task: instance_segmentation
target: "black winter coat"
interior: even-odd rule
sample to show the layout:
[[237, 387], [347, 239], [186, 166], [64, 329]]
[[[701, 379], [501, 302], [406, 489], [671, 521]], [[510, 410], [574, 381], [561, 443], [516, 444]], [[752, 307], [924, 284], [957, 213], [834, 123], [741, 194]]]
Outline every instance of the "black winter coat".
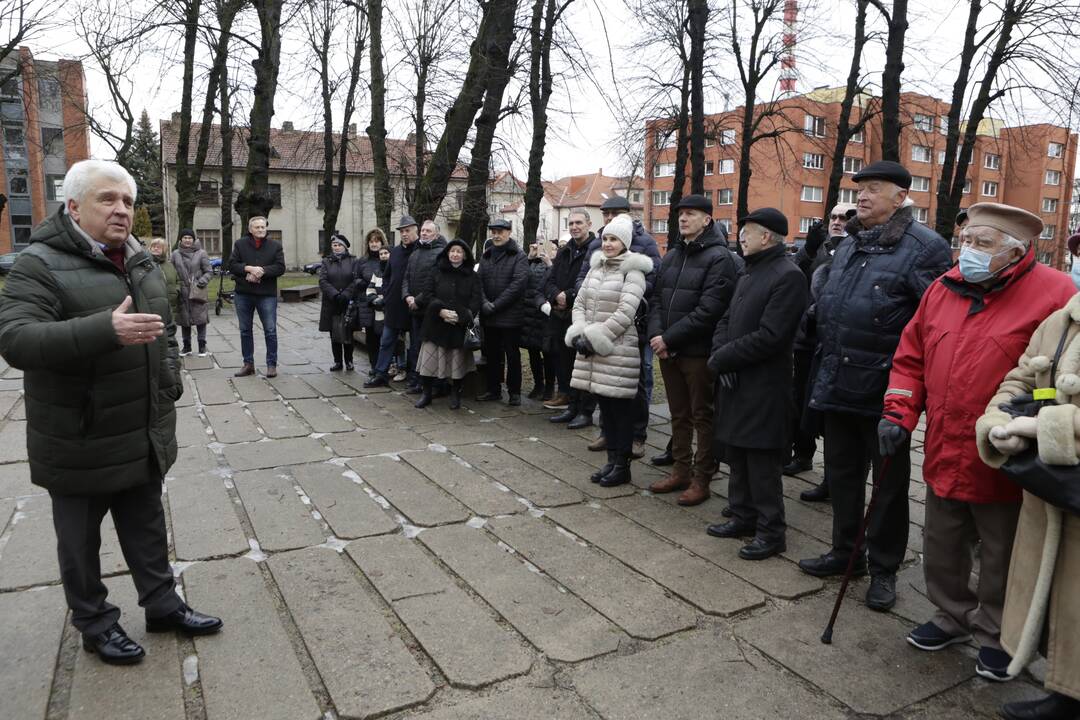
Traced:
[[415, 296], [423, 291], [431, 281], [436, 269], [436, 260], [447, 244], [446, 238], [439, 234], [431, 243], [426, 245], [418, 240], [413, 243], [414, 249], [409, 259], [402, 285], [401, 291], [402, 297]]
[[[572, 239], [558, 250], [544, 284], [543, 293], [547, 301], [551, 303], [552, 310], [548, 320], [548, 332], [552, 338], [561, 338], [572, 323], [571, 313], [580, 281], [582, 267], [588, 270], [588, 264], [585, 260], [595, 237], [591, 232], [585, 242], [580, 246]], [[561, 293], [565, 293], [566, 301], [566, 310], [556, 310], [556, 297]]]
[[[263, 240], [261, 247], [256, 248], [252, 236], [245, 234], [235, 242], [228, 263], [228, 268], [234, 279], [236, 293], [264, 296], [277, 296], [277, 278], [285, 273], [286, 268], [282, 243], [268, 237]], [[264, 268], [264, 275], [259, 283], [249, 283], [246, 279], [245, 266], [256, 266]]]
[[492, 315], [482, 316], [481, 321], [484, 325], [502, 328], [520, 328], [524, 320], [524, 302], [528, 279], [527, 259], [515, 240], [509, 240], [500, 253], [492, 245], [484, 250], [480, 261], [479, 274], [484, 300], [495, 304], [495, 311]]
[[[816, 274], [820, 277], [819, 269], [828, 266], [832, 260], [832, 256], [836, 246], [843, 238], [838, 237], [827, 239], [811, 258], [802, 247], [793, 258], [796, 264], [807, 278], [808, 289], [812, 286]], [[811, 292], [806, 311], [800, 323], [799, 330], [796, 335], [795, 346], [795, 351], [813, 352], [817, 344], [817, 336], [816, 325], [813, 315], [814, 293]]]
[[389, 263], [383, 279], [383, 285], [385, 296], [384, 321], [387, 326], [397, 330], [407, 330], [411, 328], [411, 316], [401, 291], [410, 257], [419, 242], [415, 241], [408, 245], [400, 244], [391, 249]]
[[[446, 348], [463, 348], [466, 330], [480, 311], [482, 301], [481, 284], [477, 273], [473, 270], [474, 260], [471, 251], [464, 242], [456, 240], [451, 243], [465, 248], [465, 259], [459, 267], [454, 268], [448, 259], [445, 247], [437, 257], [433, 273], [425, 290], [415, 297], [423, 315], [421, 339]], [[459, 323], [449, 324], [438, 315], [444, 308], [458, 313]]]
[[[375, 323], [375, 309], [370, 304], [377, 294], [376, 284], [381, 285], [381, 273], [378, 252], [373, 253], [369, 252], [367, 256], [359, 266], [355, 295], [357, 302], [357, 326], [363, 328], [373, 327]], [[377, 273], [380, 279], [376, 281]]]
[[758, 449], [779, 449], [787, 447], [790, 419], [793, 409], [793, 372], [792, 349], [796, 332], [807, 303], [808, 292], [804, 273], [786, 257], [786, 247], [779, 245], [745, 257], [745, 271], [738, 281], [727, 313], [718, 325], [714, 334], [709, 366], [714, 373], [736, 373], [736, 386], [729, 391], [716, 382], [716, 417], [714, 425], [716, 440], [724, 445]]
[[544, 287], [550, 270], [539, 257], [528, 260], [528, 280], [525, 298], [524, 319], [519, 347], [548, 351], [548, 318], [539, 308], [547, 301], [544, 295]]
[[674, 242], [664, 257], [650, 301], [648, 339], [661, 335], [669, 351], [692, 357], [709, 357], [712, 339], [717, 323], [728, 310], [738, 274], [736, 262], [717, 224], [713, 221], [696, 241], [688, 243], [682, 237]]
[[362, 262], [358, 258], [347, 254], [340, 258], [331, 255], [324, 258], [319, 273], [319, 285], [322, 292], [319, 327], [319, 332], [327, 332], [331, 330], [334, 316], [344, 315], [350, 301], [358, 296], [359, 273]]
[[948, 243], [931, 229], [913, 220], [911, 208], [901, 208], [882, 226], [878, 237], [868, 236], [856, 218], [847, 225], [850, 236], [840, 243], [834, 255], [822, 293], [816, 304], [815, 313], [819, 340], [818, 369], [811, 394], [810, 407], [818, 410], [848, 412], [869, 416], [880, 416], [892, 361], [902, 330], [914, 314], [927, 287], [951, 266], [951, 251]]
[[[650, 298], [654, 288], [656, 278], [661, 266], [662, 259], [660, 255], [658, 245], [655, 240], [639, 220], [635, 219], [633, 223], [630, 251], [644, 255], [652, 261], [653, 271], [646, 275], [646, 287], [644, 299]], [[594, 252], [600, 251], [604, 227], [601, 227], [598, 233], [591, 237], [586, 253], [585, 260], [579, 269], [574, 289], [579, 289], [590, 268], [589, 260]]]

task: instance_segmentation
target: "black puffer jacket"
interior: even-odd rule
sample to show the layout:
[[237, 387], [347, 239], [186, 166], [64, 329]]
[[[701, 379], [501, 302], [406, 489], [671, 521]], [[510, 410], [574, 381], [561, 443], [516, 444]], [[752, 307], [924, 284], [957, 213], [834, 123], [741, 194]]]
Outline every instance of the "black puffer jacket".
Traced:
[[362, 261], [351, 255], [347, 254], [339, 258], [332, 255], [325, 257], [319, 271], [319, 284], [321, 291], [321, 302], [319, 332], [330, 332], [334, 316], [345, 314], [349, 301], [358, 296], [359, 271]]
[[[286, 269], [283, 247], [281, 243], [268, 237], [263, 240], [260, 247], [256, 248], [254, 240], [249, 234], [245, 234], [235, 242], [228, 263], [228, 268], [235, 281], [235, 291], [242, 294], [265, 296], [277, 296], [277, 278], [284, 274]], [[259, 283], [249, 283], [246, 279], [245, 266], [255, 266], [264, 268], [264, 275]]]
[[[33, 231], [30, 247], [23, 251], [8, 276], [0, 301], [0, 353], [11, 366], [22, 370], [27, 422], [26, 434], [32, 483], [59, 494], [94, 495], [118, 492], [150, 482], [160, 482], [177, 457], [174, 402], [182, 395], [175, 331], [161, 269], [137, 240], [129, 237], [125, 250], [126, 273], [121, 273], [77, 228], [62, 207]], [[134, 301], [129, 312], [161, 315], [166, 332], [154, 342], [144, 345], [120, 345], [112, 323], [112, 313], [127, 295]]]
[[[562, 338], [572, 321], [571, 315], [582, 268], [585, 268], [587, 275], [588, 264], [585, 260], [595, 237], [591, 232], [584, 243], [579, 245], [572, 239], [558, 250], [544, 284], [543, 293], [547, 301], [551, 303], [552, 309], [548, 324], [548, 331], [552, 337]], [[565, 311], [556, 309], [556, 297], [561, 293], [565, 293], [566, 303]]]
[[[803, 247], [795, 256], [794, 260], [799, 269], [807, 276], [808, 289], [813, 286], [815, 276], [822, 277], [818, 270], [831, 264], [836, 247], [844, 238], [840, 237], [826, 239], [813, 257], [809, 256]], [[794, 348], [796, 351], [813, 352], [817, 344], [817, 334], [813, 308], [816, 293], [811, 292], [807, 308], [800, 323], [799, 330], [796, 335]]]
[[[658, 245], [655, 240], [639, 220], [634, 219], [630, 251], [641, 254], [649, 258], [653, 266], [653, 270], [646, 275], [646, 289], [645, 300], [651, 296], [657, 275], [660, 269], [662, 259], [660, 255]], [[600, 251], [604, 226], [591, 239], [586, 252], [586, 257], [579, 270], [574, 288], [579, 289], [590, 268], [589, 260], [594, 252]]]
[[410, 256], [401, 289], [402, 297], [415, 296], [423, 291], [431, 281], [435, 271], [436, 261], [443, 249], [448, 245], [444, 236], [439, 235], [430, 244], [425, 244], [418, 240], [413, 243], [414, 249]]
[[546, 301], [543, 292], [545, 283], [550, 270], [539, 257], [528, 260], [528, 280], [525, 298], [524, 321], [520, 342], [520, 347], [547, 351], [547, 337], [548, 317], [539, 309]]
[[914, 221], [910, 208], [901, 208], [882, 226], [866, 231], [855, 218], [847, 225], [850, 236], [840, 243], [833, 257], [826, 282], [815, 309], [819, 343], [818, 369], [811, 394], [810, 406], [816, 410], [849, 412], [869, 416], [880, 416], [893, 355], [903, 329], [914, 313], [926, 288], [952, 265], [949, 243], [927, 227]]
[[410, 245], [398, 244], [390, 250], [390, 257], [383, 281], [385, 301], [384, 312], [384, 321], [387, 326], [397, 330], [407, 330], [411, 328], [411, 316], [401, 291], [410, 257], [419, 242], [414, 240]]
[[673, 243], [664, 257], [650, 301], [648, 337], [662, 336], [669, 351], [692, 357], [707, 357], [710, 353], [713, 334], [717, 323], [727, 310], [733, 294], [738, 272], [735, 260], [717, 223], [713, 221], [693, 243], [680, 238]]
[[[426, 288], [416, 296], [416, 301], [424, 317], [421, 332], [422, 341], [430, 341], [441, 347], [462, 349], [466, 330], [480, 311], [482, 296], [479, 278], [473, 268], [475, 262], [471, 250], [466, 243], [459, 239], [454, 239], [447, 244], [437, 257], [434, 271]], [[455, 269], [447, 256], [448, 249], [455, 246], [463, 247], [466, 255], [461, 265]], [[452, 325], [441, 318], [438, 313], [445, 308], [458, 313], [458, 322]]]
[[369, 251], [366, 257], [359, 266], [357, 282], [355, 292], [358, 304], [357, 323], [358, 327], [372, 327], [375, 322], [375, 310], [372, 306], [372, 301], [378, 294], [381, 284], [381, 273], [378, 252], [373, 253]]
[[479, 273], [484, 300], [495, 304], [495, 313], [481, 317], [481, 322], [485, 325], [502, 328], [520, 328], [524, 320], [524, 302], [528, 279], [527, 258], [514, 239], [509, 241], [500, 249], [490, 244], [483, 252], [479, 268]]

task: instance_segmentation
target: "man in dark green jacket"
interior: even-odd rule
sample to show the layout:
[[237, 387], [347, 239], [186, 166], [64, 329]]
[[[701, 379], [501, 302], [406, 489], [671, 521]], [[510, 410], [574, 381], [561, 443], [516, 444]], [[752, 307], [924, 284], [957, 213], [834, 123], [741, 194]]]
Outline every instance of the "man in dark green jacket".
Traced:
[[166, 530], [161, 497], [162, 479], [177, 456], [174, 403], [182, 393], [175, 333], [162, 272], [142, 245], [130, 235], [136, 191], [134, 180], [120, 165], [101, 161], [83, 161], [71, 167], [64, 181], [65, 205], [36, 229], [8, 277], [0, 301], [0, 353], [10, 365], [23, 371], [31, 481], [49, 490], [57, 536], [60, 573], [74, 626], [83, 634], [83, 646], [113, 665], [139, 662], [145, 653], [119, 626], [120, 609], [106, 602], [107, 590], [100, 577], [100, 525], [105, 513], [111, 511], [119, 542], [132, 574], [150, 633], [178, 630], [190, 635], [218, 632], [222, 620], [195, 612], [178, 597], [168, 558]]

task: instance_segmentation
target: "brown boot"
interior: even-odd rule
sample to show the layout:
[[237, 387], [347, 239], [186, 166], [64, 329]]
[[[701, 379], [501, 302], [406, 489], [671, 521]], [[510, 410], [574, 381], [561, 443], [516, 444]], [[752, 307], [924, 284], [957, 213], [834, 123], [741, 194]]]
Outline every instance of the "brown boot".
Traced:
[[277, 370], [276, 366], [268, 366], [265, 375], [268, 378], [272, 378], [277, 377]]
[[684, 506], [691, 506], [698, 505], [706, 501], [711, 496], [710, 485], [710, 479], [701, 477], [692, 477], [689, 486], [677, 499], [677, 504]]
[[593, 451], [603, 451], [607, 449], [607, 445], [605, 436], [601, 434], [597, 439], [592, 442], [587, 446], [588, 450]]
[[234, 377], [241, 377], [250, 376], [255, 374], [255, 370], [254, 365], [249, 363], [245, 363], [238, 371], [234, 373]]
[[680, 475], [677, 471], [673, 471], [670, 475], [663, 480], [651, 484], [648, 489], [653, 493], [660, 494], [686, 490], [690, 485], [690, 481], [687, 477]]

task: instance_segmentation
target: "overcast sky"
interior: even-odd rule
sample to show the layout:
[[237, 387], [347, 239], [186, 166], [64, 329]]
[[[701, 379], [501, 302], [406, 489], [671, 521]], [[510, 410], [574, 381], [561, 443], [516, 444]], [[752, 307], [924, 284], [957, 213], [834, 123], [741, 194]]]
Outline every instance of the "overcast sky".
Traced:
[[[564, 81], [552, 103], [552, 125], [543, 172], [545, 179], [603, 170], [614, 175], [622, 166], [619, 155], [609, 144], [619, 129], [614, 114], [591, 80], [573, 74]], [[953, 79], [957, 51], [966, 14], [966, 1], [911, 0], [904, 88], [948, 97]], [[595, 74], [608, 87], [611, 78], [628, 79], [640, 74], [641, 55], [629, 51], [639, 24], [621, 0], [576, 0], [568, 16], [568, 26], [588, 53]], [[821, 85], [842, 85], [850, 60], [850, 38], [854, 21], [853, 3], [840, 0], [822, 0], [812, 3], [801, 2], [803, 22], [799, 33], [799, 92]], [[179, 108], [180, 70], [178, 55], [174, 61], [153, 57], [141, 68], [132, 103], [137, 113], [145, 107], [153, 120], [164, 119]], [[279, 92], [273, 124], [291, 121], [299, 128], [314, 126], [313, 103], [295, 91], [298, 67], [282, 68], [289, 84], [286, 92]], [[529, 140], [527, 121], [524, 117], [499, 131], [506, 148], [498, 157], [523, 178]], [[83, 48], [70, 27], [61, 27], [30, 44], [36, 56], [47, 59], [81, 56]], [[102, 109], [109, 100], [102, 76], [88, 63], [86, 69], [90, 107]], [[885, 60], [881, 40], [868, 45], [863, 65], [877, 83]], [[729, 54], [718, 48], [709, 69], [718, 77], [732, 79], [737, 75]], [[1029, 102], [1023, 111], [1030, 120], [1053, 120], [1037, 102]], [[408, 131], [408, 118], [393, 112], [391, 134], [402, 138]], [[716, 90], [707, 97], [707, 113], [724, 110], [725, 101]], [[998, 108], [995, 113], [1014, 125], [1019, 119], [1011, 106]], [[97, 157], [111, 157], [111, 149], [96, 139], [92, 150]], [[361, 132], [367, 121], [361, 100], [361, 117], [357, 118]], [[870, 11], [876, 29], [882, 28], [875, 10]], [[634, 102], [634, 94], [622, 93], [624, 102]], [[472, 38], [461, 37], [462, 47]]]

